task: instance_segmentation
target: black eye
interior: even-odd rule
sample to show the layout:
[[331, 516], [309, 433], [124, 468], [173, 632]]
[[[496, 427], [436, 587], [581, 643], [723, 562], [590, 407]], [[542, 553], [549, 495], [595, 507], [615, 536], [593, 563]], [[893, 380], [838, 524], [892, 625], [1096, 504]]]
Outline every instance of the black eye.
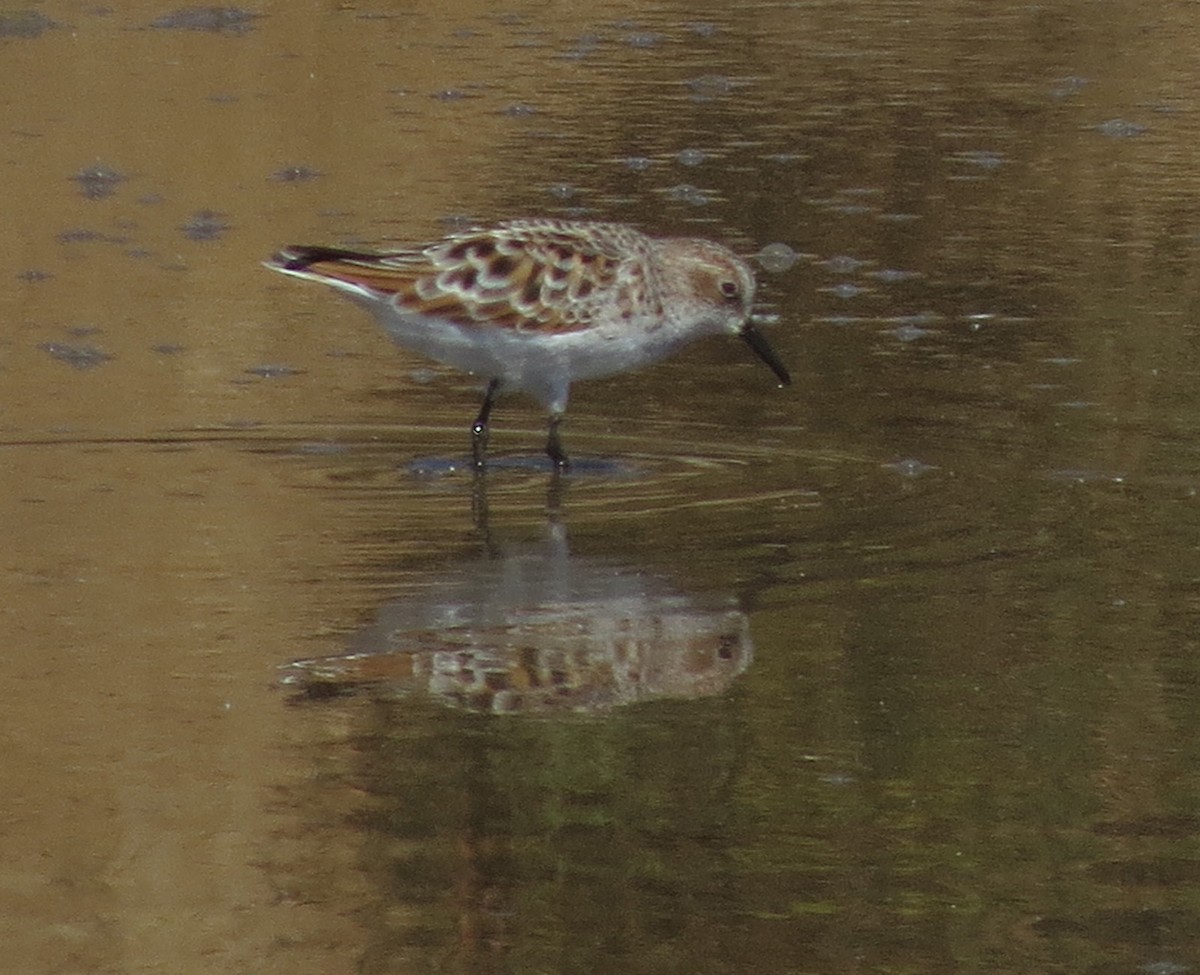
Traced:
[[731, 280], [722, 280], [719, 285], [719, 289], [722, 295], [728, 299], [734, 299], [740, 297], [740, 289], [737, 283]]

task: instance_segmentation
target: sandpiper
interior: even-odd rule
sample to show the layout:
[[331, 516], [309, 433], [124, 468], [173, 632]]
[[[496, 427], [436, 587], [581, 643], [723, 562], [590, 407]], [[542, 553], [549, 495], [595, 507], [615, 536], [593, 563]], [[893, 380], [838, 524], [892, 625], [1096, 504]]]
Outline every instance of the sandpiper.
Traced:
[[460, 232], [436, 242], [381, 253], [321, 246], [290, 246], [265, 264], [273, 270], [333, 286], [371, 310], [397, 344], [488, 380], [484, 401], [471, 429], [475, 468], [484, 467], [489, 419], [498, 393], [523, 390], [540, 402], [550, 415], [547, 451], [557, 471], [570, 467], [559, 433], [571, 382], [628, 371], [661, 359], [694, 339], [711, 334], [739, 335], [773, 371], [781, 386], [791, 383], [789, 372], [750, 319], [756, 281], [748, 263], [727, 248], [700, 238], [654, 238], [624, 224], [527, 218]]

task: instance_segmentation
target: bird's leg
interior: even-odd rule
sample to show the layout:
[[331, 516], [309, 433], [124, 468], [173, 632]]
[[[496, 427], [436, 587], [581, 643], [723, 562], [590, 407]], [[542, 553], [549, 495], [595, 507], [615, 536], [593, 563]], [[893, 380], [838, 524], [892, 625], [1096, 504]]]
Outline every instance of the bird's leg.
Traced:
[[488, 423], [501, 382], [497, 379], [492, 379], [487, 386], [484, 399], [479, 412], [472, 426], [472, 449], [473, 463], [476, 470], [482, 470], [486, 465], [486, 451], [488, 439]]
[[570, 468], [570, 462], [562, 445], [559, 430], [563, 417], [561, 413], [552, 413], [549, 420], [549, 434], [546, 451], [553, 463], [556, 473], [566, 473]]

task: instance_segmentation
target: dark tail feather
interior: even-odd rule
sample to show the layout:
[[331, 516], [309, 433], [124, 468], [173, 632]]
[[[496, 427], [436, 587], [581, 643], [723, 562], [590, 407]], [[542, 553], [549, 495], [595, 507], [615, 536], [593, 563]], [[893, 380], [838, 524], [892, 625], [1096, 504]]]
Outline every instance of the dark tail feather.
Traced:
[[281, 269], [291, 271], [303, 271], [315, 264], [326, 262], [346, 261], [373, 264], [379, 260], [379, 254], [317, 245], [290, 245], [273, 257], [273, 262]]

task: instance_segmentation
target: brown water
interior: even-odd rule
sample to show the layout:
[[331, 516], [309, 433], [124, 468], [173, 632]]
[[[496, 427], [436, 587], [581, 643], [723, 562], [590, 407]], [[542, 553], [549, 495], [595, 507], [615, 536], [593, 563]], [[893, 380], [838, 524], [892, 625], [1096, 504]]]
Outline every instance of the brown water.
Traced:
[[[0, 299], [0, 602], [5, 783], [0, 801], [0, 940], [14, 972], [593, 972], [1056, 971], [1184, 973], [1200, 964], [1198, 622], [1200, 615], [1200, 263], [1196, 26], [1191, 4], [833, 2], [784, 4], [277, 4], [180, 17], [166, 3], [0, 9], [3, 234]], [[581, 214], [722, 240], [748, 254], [782, 242], [799, 260], [761, 277], [773, 343], [798, 380], [783, 392], [739, 344], [706, 341], [650, 371], [577, 387], [566, 437], [580, 470], [556, 487], [535, 462], [543, 421], [531, 402], [503, 401], [492, 442], [502, 462], [481, 487], [460, 470], [479, 387], [395, 350], [358, 309], [258, 266], [281, 243], [427, 239], [457, 221]]]

